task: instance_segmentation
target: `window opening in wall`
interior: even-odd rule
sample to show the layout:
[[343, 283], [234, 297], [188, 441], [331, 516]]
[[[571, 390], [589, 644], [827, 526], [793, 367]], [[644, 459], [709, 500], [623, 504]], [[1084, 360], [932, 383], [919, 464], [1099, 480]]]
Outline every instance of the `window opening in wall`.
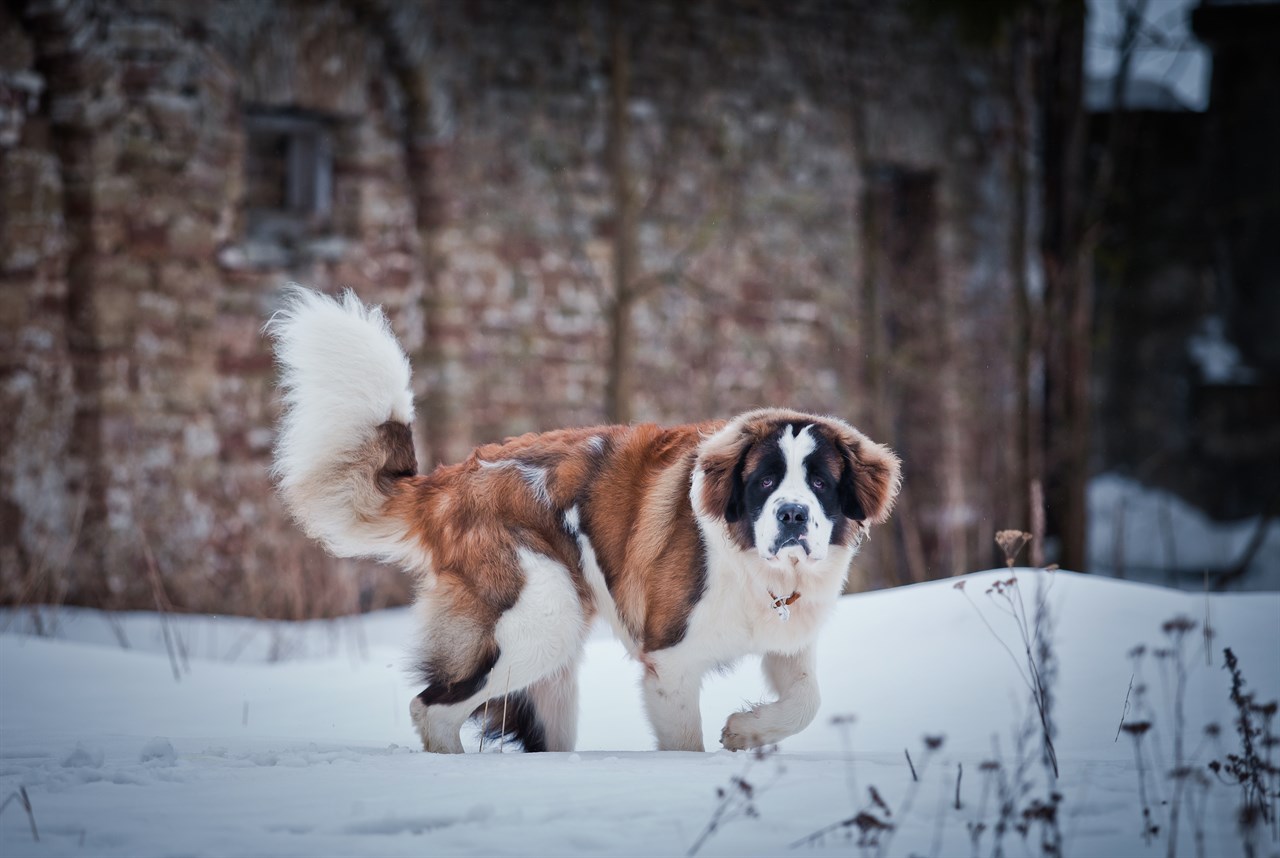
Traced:
[[333, 194], [333, 130], [336, 124], [335, 118], [298, 110], [270, 110], [250, 109], [245, 115], [246, 146], [245, 155], [245, 198], [247, 229], [250, 238], [272, 240], [294, 239], [325, 230], [330, 226]]

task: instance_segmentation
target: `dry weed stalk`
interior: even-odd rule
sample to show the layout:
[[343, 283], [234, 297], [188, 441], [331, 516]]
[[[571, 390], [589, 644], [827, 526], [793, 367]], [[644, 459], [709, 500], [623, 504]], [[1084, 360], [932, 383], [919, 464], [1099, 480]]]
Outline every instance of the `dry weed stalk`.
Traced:
[[[506, 735], [505, 723], [507, 718], [511, 671], [511, 665], [509, 665], [506, 687], [504, 691], [502, 718], [499, 736], [502, 737]], [[499, 748], [499, 753], [504, 753], [505, 742], [500, 739]]]
[[[484, 749], [484, 743], [486, 730], [489, 723], [488, 714], [490, 699], [486, 697], [483, 709], [483, 713], [481, 719], [481, 724], [484, 725], [480, 731], [478, 753], [483, 753]], [[490, 677], [493, 671], [490, 670]]]
[[790, 844], [789, 848], [793, 849], [803, 845], [811, 846], [824, 843], [829, 836], [839, 832], [851, 837], [853, 830], [858, 832], [857, 847], [867, 851], [874, 850], [877, 855], [882, 854], [885, 843], [881, 838], [895, 830], [895, 823], [888, 821], [892, 815], [892, 811], [874, 786], [869, 786], [869, 805], [848, 818], [829, 824]]
[[[1022, 651], [1020, 658], [965, 590], [966, 581], [957, 582], [953, 587], [962, 593], [991, 634], [1005, 651], [1030, 693], [1037, 729], [1028, 721], [1024, 729], [1014, 736], [1019, 758], [1012, 772], [1001, 765], [997, 740], [995, 759], [981, 768], [985, 776], [982, 815], [967, 825], [975, 854], [986, 827], [985, 820], [985, 796], [994, 782], [999, 797], [999, 812], [994, 827], [993, 855], [1003, 856], [1003, 837], [1011, 828], [1026, 838], [1033, 827], [1038, 827], [1041, 835], [1041, 853], [1047, 856], [1059, 856], [1063, 853], [1059, 811], [1063, 796], [1058, 790], [1059, 766], [1054, 742], [1053, 699], [1052, 691], [1058, 666], [1052, 644], [1052, 617], [1048, 603], [1049, 585], [1044, 577], [1038, 578], [1032, 612], [1028, 610], [1017, 575], [1011, 572], [1009, 577], [995, 581], [985, 592], [994, 607], [1014, 621]], [[1048, 795], [1034, 798], [1022, 806], [1032, 787], [1027, 773], [1031, 762], [1026, 753], [1027, 741], [1038, 731]], [[1022, 548], [1033, 541], [1033, 535], [1022, 530], [1003, 530], [996, 533], [995, 541], [1004, 554], [1006, 566], [1011, 571]], [[1056, 565], [1041, 569], [1042, 575], [1056, 570]]]
[[1145, 843], [1149, 844], [1159, 834], [1160, 826], [1155, 823], [1146, 789], [1147, 769], [1142, 749], [1142, 740], [1152, 726], [1151, 721], [1138, 721], [1125, 723], [1121, 729], [1133, 738], [1135, 759], [1137, 769], [1140, 801], [1143, 821], [1142, 836]]
[[26, 813], [29, 823], [33, 839], [36, 843], [40, 840], [30, 799], [28, 794], [24, 786], [19, 786], [18, 790], [12, 792], [0, 805], [0, 815], [11, 801], [17, 800]]
[[[919, 770], [922, 775], [926, 772], [933, 757], [941, 748], [945, 742], [945, 735], [927, 735], [922, 738], [924, 749]], [[904, 817], [912, 809], [919, 786], [919, 778], [915, 778], [915, 769], [912, 765], [913, 780], [901, 804], [900, 818]], [[908, 754], [908, 762], [910, 758]]]
[[189, 664], [185, 644], [176, 629], [171, 629], [170, 616], [173, 610], [173, 606], [168, 597], [145, 531], [139, 523], [137, 528], [140, 539], [151, 589], [157, 612], [160, 616], [162, 632], [175, 682], [180, 682], [183, 672], [189, 672]]
[[1157, 656], [1172, 662], [1175, 676], [1175, 685], [1173, 701], [1174, 743], [1174, 766], [1170, 774], [1175, 783], [1169, 811], [1168, 858], [1175, 858], [1179, 820], [1184, 791], [1188, 781], [1184, 743], [1185, 727], [1185, 700], [1188, 675], [1183, 643], [1189, 634], [1198, 624], [1187, 616], [1179, 615], [1162, 624], [1162, 631], [1170, 639], [1171, 647], [1157, 651]]
[[[44, 539], [15, 602], [15, 608], [27, 607], [35, 635], [40, 636], [52, 636], [56, 634], [60, 608], [70, 587], [69, 567], [71, 558], [78, 544], [87, 505], [87, 494], [82, 490], [77, 496], [70, 530], [59, 551], [54, 547], [52, 536]], [[15, 610], [0, 628], [0, 632], [7, 630], [9, 624], [20, 612]], [[46, 629], [43, 610], [50, 609], [50, 625]]]
[[731, 776], [727, 787], [717, 787], [716, 794], [719, 801], [706, 826], [687, 852], [687, 856], [694, 856], [712, 835], [729, 822], [739, 817], [758, 818], [760, 814], [755, 802], [756, 797], [775, 784], [785, 771], [781, 763], [777, 761], [773, 778], [762, 786], [756, 786], [746, 778], [753, 765], [777, 756], [778, 745], [767, 745], [752, 750], [748, 755], [741, 774]]
[[981, 839], [987, 828], [986, 820], [987, 806], [996, 774], [1002, 766], [997, 760], [984, 760], [979, 766], [979, 770], [983, 777], [983, 783], [978, 805], [976, 817], [966, 822], [973, 854], [976, 858], [979, 852]]
[[1134, 684], [1136, 673], [1131, 675], [1128, 687], [1126, 693], [1123, 705], [1121, 718], [1117, 728], [1117, 732], [1113, 743], [1118, 742], [1119, 737], [1123, 729], [1124, 723], [1129, 710], [1129, 703]]
[[[1272, 731], [1272, 725], [1280, 705], [1276, 700], [1262, 705], [1256, 702], [1254, 693], [1243, 691], [1246, 684], [1237, 657], [1229, 647], [1224, 652], [1225, 666], [1233, 679], [1229, 698], [1236, 709], [1235, 727], [1240, 741], [1240, 753], [1226, 753], [1226, 762], [1212, 761], [1208, 766], [1223, 782], [1242, 787], [1242, 797], [1238, 824], [1246, 854], [1253, 855], [1256, 849], [1256, 829], [1272, 826], [1273, 839], [1280, 837], [1277, 827], [1276, 801], [1280, 796], [1280, 788], [1270, 785], [1280, 777], [1280, 772], [1272, 761], [1272, 749], [1280, 742]], [[1262, 719], [1262, 725], [1255, 722], [1255, 715]], [[1265, 760], [1259, 750], [1259, 746], [1265, 749]]]
[[[1034, 615], [1029, 614], [1019, 586], [1018, 578], [1015, 574], [1006, 579], [998, 580], [985, 591], [997, 609], [1011, 617], [1015, 623], [1024, 654], [1025, 667], [1002, 636], [997, 632], [981, 609], [969, 596], [965, 589], [966, 580], [962, 580], [953, 585], [969, 602], [990, 633], [1004, 649], [1030, 692], [1040, 720], [1043, 752], [1056, 780], [1059, 774], [1056, 751], [1053, 744], [1051, 684], [1053, 670], [1053, 654], [1049, 639], [1050, 616], [1047, 603], [1047, 588], [1042, 583], [1037, 589]], [[1000, 533], [1021, 533], [1014, 531], [1003, 531]]]
[[824, 826], [789, 844], [789, 848], [823, 843], [832, 835], [841, 833], [850, 838], [856, 830], [858, 839], [855, 844], [862, 850], [882, 856], [887, 853], [893, 835], [912, 808], [923, 776], [933, 755], [941, 748], [945, 741], [945, 735], [928, 735], [923, 738], [924, 751], [918, 773], [907, 752], [906, 757], [912, 772], [913, 777], [900, 804], [896, 823], [891, 821], [895, 814], [874, 784], [868, 787], [868, 802], [853, 815]]
[[[941, 853], [944, 830], [948, 818], [949, 800], [950, 790], [945, 778], [939, 776], [938, 783], [938, 801], [935, 811], [934, 835], [930, 855], [936, 857]], [[954, 789], [954, 803], [952, 807], [956, 810], [961, 810], [960, 789], [963, 770], [962, 764], [957, 763], [957, 777]]]
[[[998, 804], [998, 814], [993, 829], [993, 858], [1004, 858], [1004, 837], [1012, 830], [1026, 841], [1033, 824], [1039, 824], [1042, 836], [1041, 847], [1042, 854], [1054, 858], [1062, 855], [1062, 847], [1058, 811], [1062, 798], [1061, 794], [1051, 788], [1046, 801], [1038, 798], [1027, 799], [1033, 788], [1031, 773], [1035, 756], [1030, 747], [1038, 730], [1034, 713], [1029, 709], [1022, 729], [1014, 734], [1014, 758], [1011, 766], [1004, 765], [998, 736], [993, 736], [993, 759], [983, 763], [982, 768], [990, 773], [989, 777], [995, 781]], [[985, 810], [979, 824], [985, 817]]]
[[851, 805], [856, 805], [858, 792], [851, 737], [852, 726], [856, 723], [856, 716], [849, 714], [832, 716], [831, 724], [836, 727], [841, 738], [841, 742], [844, 752], [844, 757], [846, 780], [850, 795]]
[[[1205, 824], [1211, 781], [1198, 759], [1207, 744], [1219, 745], [1220, 726], [1211, 723], [1204, 727], [1202, 740], [1194, 750], [1187, 750], [1185, 705], [1191, 664], [1187, 644], [1201, 624], [1184, 615], [1178, 615], [1160, 624], [1168, 644], [1152, 649], [1140, 644], [1127, 653], [1135, 665], [1131, 684], [1134, 717], [1122, 721], [1121, 730], [1132, 737], [1139, 782], [1139, 797], [1142, 808], [1142, 836], [1148, 844], [1162, 834], [1166, 834], [1166, 856], [1176, 858], [1180, 828], [1188, 825], [1198, 858], [1206, 855]], [[1159, 669], [1172, 725], [1172, 761], [1167, 766], [1162, 759], [1159, 726], [1147, 702], [1148, 687], [1143, 677], [1143, 659], [1149, 652]], [[1246, 818], [1260, 818], [1259, 814], [1248, 812], [1250, 791], [1246, 786], [1246, 801], [1239, 820], [1246, 853], [1252, 848], [1253, 824]], [[1244, 680], [1233, 670], [1232, 702], [1254, 713], [1260, 711], [1250, 696], [1239, 693]], [[1227, 767], [1215, 759], [1207, 767], [1227, 783], [1243, 785], [1240, 777], [1249, 778], [1247, 765], [1223, 777]], [[1158, 772], [1165, 772], [1167, 797], [1160, 796]], [[1243, 762], [1249, 754], [1247, 747], [1243, 756], [1225, 755], [1229, 762]], [[1256, 737], [1269, 730], [1260, 730], [1253, 724], [1243, 730]], [[1235, 657], [1229, 657], [1228, 670]], [[1160, 808], [1168, 808], [1166, 816]]]

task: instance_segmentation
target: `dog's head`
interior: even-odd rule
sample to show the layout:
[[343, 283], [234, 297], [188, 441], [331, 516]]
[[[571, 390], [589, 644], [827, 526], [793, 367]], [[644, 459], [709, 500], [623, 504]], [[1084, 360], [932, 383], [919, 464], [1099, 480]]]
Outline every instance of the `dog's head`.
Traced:
[[884, 521], [890, 512], [900, 484], [900, 461], [889, 448], [875, 443], [844, 421], [779, 409], [762, 409], [739, 416], [700, 445], [694, 499], [700, 515], [723, 521], [733, 542], [744, 551], [754, 551], [771, 566], [807, 566], [825, 561], [832, 545], [855, 547], [865, 525]]

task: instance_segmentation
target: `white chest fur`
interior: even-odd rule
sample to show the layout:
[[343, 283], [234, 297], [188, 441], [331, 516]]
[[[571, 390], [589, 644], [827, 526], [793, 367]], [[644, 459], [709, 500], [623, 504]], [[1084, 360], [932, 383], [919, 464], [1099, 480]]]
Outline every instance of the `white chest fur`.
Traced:
[[[692, 613], [685, 644], [716, 661], [726, 661], [750, 654], [797, 652], [813, 642], [822, 626], [829, 617], [843, 587], [852, 555], [848, 549], [834, 546], [825, 562], [804, 570], [785, 570], [770, 566], [733, 546], [726, 535], [714, 532], [705, 534], [708, 552], [707, 589]], [[774, 607], [776, 599], [794, 596], [785, 620]]]

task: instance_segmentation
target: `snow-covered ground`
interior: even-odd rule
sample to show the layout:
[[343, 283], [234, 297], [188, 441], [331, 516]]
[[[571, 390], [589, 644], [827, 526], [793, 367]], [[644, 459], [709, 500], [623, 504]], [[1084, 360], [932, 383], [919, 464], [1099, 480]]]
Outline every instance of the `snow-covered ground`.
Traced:
[[[188, 650], [189, 667], [176, 682], [157, 615], [64, 611], [41, 619], [53, 637], [33, 637], [28, 614], [0, 615], [0, 800], [25, 786], [41, 840], [36, 842], [18, 798], [0, 813], [0, 855], [210, 856], [587, 854], [592, 855], [686, 854], [706, 827], [734, 776], [753, 784], [754, 817], [732, 812], [702, 844], [699, 855], [740, 855], [859, 851], [842, 833], [792, 851], [790, 843], [865, 809], [896, 827], [881, 837], [887, 855], [991, 855], [998, 803], [992, 784], [1016, 765], [1015, 728], [1025, 721], [1027, 694], [1011, 654], [1022, 650], [1014, 622], [984, 591], [1008, 572], [967, 575], [963, 592], [945, 581], [845, 598], [822, 638], [819, 660], [824, 707], [816, 722], [764, 760], [721, 750], [704, 754], [655, 753], [638, 701], [639, 669], [603, 631], [591, 640], [585, 664], [579, 753], [436, 756], [418, 752], [406, 711], [414, 692], [404, 667], [413, 624], [403, 609], [329, 623], [290, 624], [207, 617], [175, 617], [169, 634]], [[1205, 596], [1088, 576], [1018, 571], [1019, 586], [1029, 609], [1040, 578], [1051, 581], [1052, 639], [1060, 667], [1053, 690], [1066, 855], [1164, 855], [1172, 780], [1172, 660], [1150, 654], [1171, 644], [1160, 625], [1178, 614], [1212, 626], [1209, 666], [1198, 626], [1182, 642], [1190, 676], [1186, 699], [1187, 747], [1198, 767], [1236, 747], [1222, 647], [1232, 647], [1259, 701], [1280, 697], [1280, 593]], [[709, 680], [703, 698], [706, 741], [714, 749], [726, 715], [765, 693], [755, 665], [744, 661], [733, 674]], [[1205, 808], [1206, 855], [1243, 854], [1234, 822], [1240, 789], [1214, 781]], [[1150, 718], [1156, 726], [1144, 739], [1145, 790], [1161, 830], [1157, 842], [1145, 845], [1132, 737], [1117, 734], [1128, 693], [1128, 721]], [[1010, 854], [1039, 854], [1039, 832], [1008, 834], [1004, 846]], [[1038, 754], [1029, 755], [1035, 782], [1018, 807], [1047, 796]], [[1185, 801], [1177, 851], [1194, 856], [1193, 827]], [[871, 786], [892, 810], [892, 817], [869, 804]], [[1148, 644], [1135, 679], [1131, 648]], [[938, 751], [925, 749], [924, 735], [945, 736]], [[903, 750], [909, 750], [921, 780], [914, 785]], [[833, 716], [856, 715], [852, 727], [832, 725]], [[1204, 739], [1207, 723], [1221, 724], [1220, 737]], [[969, 828], [986, 823], [974, 850]], [[1280, 845], [1261, 833], [1264, 855]], [[1000, 773], [981, 770], [993, 758], [1002, 762]], [[960, 764], [960, 810], [954, 808]]]
[[[1206, 569], [1213, 587], [1220, 571], [1231, 567], [1243, 557], [1261, 522], [1258, 517], [1226, 522], [1216, 521], [1179, 497], [1117, 474], [1108, 473], [1090, 479], [1088, 490], [1089, 524], [1088, 558], [1092, 572], [1192, 589], [1202, 589]], [[1231, 584], [1231, 589], [1280, 590], [1280, 521], [1271, 521], [1245, 574]]]

